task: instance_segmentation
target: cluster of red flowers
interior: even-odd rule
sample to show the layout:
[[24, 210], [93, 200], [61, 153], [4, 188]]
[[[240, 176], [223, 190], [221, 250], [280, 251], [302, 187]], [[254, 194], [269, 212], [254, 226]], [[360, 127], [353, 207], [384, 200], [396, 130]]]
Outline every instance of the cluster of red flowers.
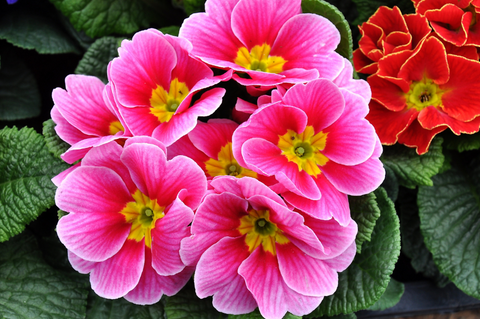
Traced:
[[480, 74], [480, 67], [478, 51], [480, 40], [477, 21], [480, 17], [480, 6], [473, 0], [452, 1], [448, 0], [413, 0], [417, 13], [403, 15], [398, 8], [380, 7], [370, 19], [359, 27], [362, 37], [353, 57], [355, 69], [359, 73], [371, 74], [367, 79], [372, 89], [372, 99], [370, 103], [370, 112], [367, 118], [374, 126], [383, 145], [391, 145], [397, 142], [416, 149], [419, 155], [426, 153], [434, 136], [448, 128], [457, 135], [463, 133], [472, 134], [478, 132], [480, 127], [480, 100], [476, 97], [480, 89], [480, 83], [477, 79]]

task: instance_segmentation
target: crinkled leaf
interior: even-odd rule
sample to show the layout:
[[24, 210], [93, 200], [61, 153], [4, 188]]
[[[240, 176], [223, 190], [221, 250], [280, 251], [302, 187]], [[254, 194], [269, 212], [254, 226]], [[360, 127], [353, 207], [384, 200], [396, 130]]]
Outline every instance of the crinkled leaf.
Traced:
[[373, 15], [380, 6], [386, 6], [391, 7], [395, 6], [399, 7], [403, 14], [414, 13], [415, 11], [412, 1], [408, 0], [353, 0], [357, 7], [358, 13], [358, 17], [351, 24], [357, 25], [368, 20], [371, 15]]
[[157, 319], [164, 318], [164, 311], [162, 302], [159, 302], [154, 305], [144, 306], [137, 305], [129, 302], [123, 298], [113, 300], [109, 300], [99, 297], [91, 290], [88, 296], [87, 312], [86, 319], [128, 319], [132, 318], [139, 319]]
[[183, 4], [185, 12], [189, 15], [193, 14], [193, 13], [205, 11], [205, 0], [183, 0]]
[[466, 134], [462, 134], [458, 136], [450, 132], [448, 129], [442, 136], [444, 139], [444, 147], [451, 150], [456, 150], [459, 152], [461, 152], [480, 149], [480, 133], [472, 134], [473, 135]]
[[181, 27], [175, 26], [167, 26], [169, 27], [164, 27], [159, 29], [162, 33], [167, 34], [174, 36], [178, 36], [180, 28]]
[[390, 199], [394, 202], [397, 200], [399, 189], [399, 185], [398, 180], [393, 170], [387, 166], [385, 166], [386, 175], [384, 180], [380, 187], [382, 187], [386, 190], [388, 195]]
[[200, 299], [196, 296], [192, 282], [191, 281], [178, 293], [171, 297], [166, 297], [165, 310], [166, 319], [208, 319], [219, 318], [226, 319], [227, 315], [218, 312], [212, 305], [212, 298]]
[[101, 79], [106, 84], [108, 80], [107, 75], [107, 67], [109, 62], [114, 58], [118, 56], [118, 48], [122, 38], [110, 37], [104, 37], [95, 41], [88, 49], [75, 70], [75, 74], [82, 74], [95, 76]]
[[398, 207], [401, 223], [402, 250], [405, 255], [411, 259], [411, 264], [415, 271], [421, 273], [426, 277], [432, 279], [438, 286], [443, 287], [449, 282], [448, 278], [441, 273], [440, 272], [435, 264], [431, 253], [427, 248], [424, 242], [424, 238], [420, 229], [420, 219], [418, 214], [417, 199], [417, 192], [414, 190], [402, 189], [398, 203]]
[[140, 0], [50, 0], [64, 15], [68, 17], [75, 28], [84, 31], [89, 37], [99, 37], [115, 33], [122, 34], [130, 34], [148, 26], [147, 15], [147, 9]]
[[396, 305], [400, 300], [405, 290], [404, 284], [397, 281], [392, 278], [389, 283], [384, 293], [378, 301], [374, 304], [368, 308], [368, 310], [381, 311], [392, 307]]
[[22, 232], [27, 224], [37, 218], [41, 213], [54, 204], [55, 186], [50, 179], [70, 166], [56, 158], [48, 151], [43, 137], [32, 129], [25, 127], [20, 130], [13, 128], [5, 128], [0, 131], [0, 242], [7, 240], [11, 237]]
[[45, 54], [74, 53], [80, 54], [80, 52], [74, 41], [63, 29], [57, 22], [48, 16], [40, 13], [32, 12], [22, 10], [20, 11], [14, 11], [0, 17], [0, 39], [4, 39], [16, 46], [26, 49], [35, 49], [38, 53]]
[[349, 314], [343, 314], [332, 316], [323, 316], [318, 319], [321, 319], [352, 319], [356, 319], [357, 317], [354, 312]]
[[88, 281], [82, 276], [69, 274], [56, 270], [47, 264], [40, 253], [35, 237], [26, 232], [0, 245], [0, 313], [3, 318], [29, 319], [34, 318], [70, 319], [85, 318]]
[[366, 195], [356, 197], [351, 195], [349, 198], [349, 203], [351, 214], [352, 219], [355, 220], [358, 226], [358, 232], [356, 237], [356, 241], [357, 253], [361, 253], [362, 249], [362, 244], [366, 241], [371, 241], [371, 236], [373, 231], [377, 220], [380, 216], [381, 213], [377, 203], [375, 194], [373, 192]]
[[336, 27], [339, 31], [341, 36], [341, 41], [336, 50], [339, 54], [348, 59], [352, 60], [353, 43], [351, 30], [347, 21], [342, 13], [333, 5], [326, 2], [322, 0], [302, 0], [302, 11], [305, 13], [314, 13], [322, 16], [326, 18], [332, 22]]
[[400, 184], [408, 188], [414, 188], [417, 186], [431, 186], [432, 182], [431, 177], [437, 174], [442, 166], [444, 161], [444, 156], [442, 153], [442, 145], [443, 139], [440, 137], [436, 137], [432, 142], [428, 152], [423, 155], [418, 155], [414, 148], [408, 148], [399, 144], [391, 146], [385, 147], [381, 159], [385, 166], [387, 166], [394, 171]]
[[420, 226], [428, 249], [432, 252], [434, 261], [442, 273], [446, 275], [456, 286], [466, 293], [476, 298], [480, 298], [480, 167], [480, 154], [476, 152], [465, 157], [463, 162], [456, 162], [451, 169], [433, 178], [434, 186], [430, 187], [420, 187], [418, 195], [418, 201], [420, 220]]
[[[228, 319], [263, 319], [264, 317], [262, 316], [257, 308], [256, 310], [248, 314], [236, 315], [228, 315]], [[297, 316], [287, 312], [287, 314], [282, 318], [285, 319], [299, 319], [303, 318], [301, 316]]]
[[41, 100], [40, 95], [35, 78], [25, 64], [10, 52], [6, 54], [2, 54], [2, 66], [0, 69], [0, 120], [17, 120], [35, 117], [40, 114]]
[[319, 307], [315, 311], [303, 317], [307, 318], [315, 318], [321, 316], [331, 316], [341, 314], [346, 314], [367, 308], [374, 304], [382, 295], [385, 291], [389, 282], [396, 262], [400, 253], [400, 238], [399, 221], [395, 211], [394, 206], [384, 189], [380, 188], [374, 192], [381, 212], [372, 234], [370, 242], [364, 242], [361, 254], [357, 254], [352, 264], [343, 272], [339, 274], [339, 282], [337, 290], [333, 295], [325, 297]]
[[48, 150], [56, 157], [60, 159], [60, 155], [67, 151], [70, 145], [62, 140], [56, 133], [55, 128], [56, 125], [51, 118], [43, 123], [43, 130], [42, 132], [45, 139], [46, 145]]

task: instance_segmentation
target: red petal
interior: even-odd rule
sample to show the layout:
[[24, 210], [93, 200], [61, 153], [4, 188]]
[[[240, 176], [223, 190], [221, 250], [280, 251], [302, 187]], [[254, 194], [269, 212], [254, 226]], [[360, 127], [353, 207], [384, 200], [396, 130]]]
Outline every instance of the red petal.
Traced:
[[377, 26], [367, 22], [358, 27], [362, 36], [359, 42], [359, 47], [362, 52], [366, 55], [372, 50], [377, 49], [382, 49], [382, 43], [385, 36], [382, 29]]
[[387, 108], [392, 111], [398, 111], [403, 110], [406, 105], [406, 97], [404, 91], [398, 86], [385, 79], [382, 78], [375, 74], [370, 76], [367, 80], [371, 87], [372, 91], [372, 99], [374, 99], [383, 105]]
[[368, 22], [372, 24], [376, 25], [382, 28], [383, 32], [387, 35], [395, 31], [399, 31], [403, 32], [408, 33], [408, 29], [404, 19], [400, 10], [397, 6], [391, 9], [382, 5], [369, 19]]
[[432, 106], [429, 106], [421, 111], [418, 117], [418, 120], [422, 126], [427, 129], [432, 129], [441, 126], [447, 125], [456, 135], [460, 135], [462, 133], [472, 134], [479, 131], [480, 125], [480, 117], [478, 117], [473, 120], [469, 122], [465, 122], [457, 120], [451, 117], [440, 109], [436, 108]]
[[399, 52], [405, 50], [410, 50], [411, 48], [411, 41], [412, 39], [411, 34], [397, 31], [389, 34], [386, 38], [384, 44], [384, 51], [385, 55], [389, 54], [393, 52]]
[[458, 46], [464, 45], [467, 39], [467, 33], [471, 20], [472, 14], [469, 12], [465, 13], [462, 9], [452, 4], [447, 4], [439, 10], [430, 10], [425, 13], [425, 17], [429, 20], [432, 27], [438, 34], [441, 38]]
[[356, 49], [353, 53], [353, 59], [355, 70], [356, 72], [368, 74], [374, 74], [377, 70], [377, 62], [373, 61], [363, 54], [363, 53], [360, 49]]
[[419, 43], [429, 35], [432, 31], [428, 23], [428, 20], [423, 16], [417, 13], [418, 14], [412, 14], [404, 15], [405, 20], [412, 37], [411, 49], [415, 49]]
[[410, 82], [404, 79], [398, 77], [398, 73], [405, 61], [414, 53], [409, 50], [405, 50], [405, 51], [393, 53], [386, 56], [379, 61], [377, 75], [383, 78], [400, 87], [405, 93], [409, 91], [410, 87]]
[[414, 120], [411, 124], [406, 130], [399, 135], [398, 142], [407, 146], [411, 147], [415, 147], [417, 154], [421, 155], [427, 152], [430, 144], [434, 136], [439, 133], [445, 130], [448, 126], [443, 126], [430, 130], [423, 128], [417, 120]]

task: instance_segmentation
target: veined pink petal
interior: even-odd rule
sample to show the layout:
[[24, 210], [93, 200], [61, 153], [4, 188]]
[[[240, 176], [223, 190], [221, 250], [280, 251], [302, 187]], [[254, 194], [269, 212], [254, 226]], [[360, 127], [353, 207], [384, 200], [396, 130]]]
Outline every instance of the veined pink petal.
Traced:
[[256, 45], [262, 46], [265, 43], [272, 46], [279, 31], [286, 22], [289, 19], [295, 15], [300, 13], [301, 0], [284, 1], [280, 0], [267, 1], [257, 0], [240, 0], [232, 12], [231, 25], [233, 32], [237, 37], [249, 51]]
[[184, 156], [178, 156], [167, 162], [167, 163], [164, 175], [162, 176], [163, 182], [161, 186], [157, 190], [158, 193], [155, 196], [158, 200], [159, 205], [164, 206], [173, 202], [182, 190], [186, 190], [185, 194], [180, 194], [180, 198], [184, 204], [193, 209], [197, 208], [205, 193], [207, 188], [207, 183], [205, 175], [201, 168], [191, 159]]
[[197, 127], [189, 133], [189, 138], [196, 148], [200, 150], [208, 156], [209, 158], [218, 159], [218, 155], [222, 147], [231, 142], [233, 133], [238, 126], [238, 124], [228, 119], [212, 119], [207, 122], [209, 123], [197, 122]]
[[136, 33], [133, 37], [132, 41], [124, 40], [119, 50], [119, 58], [115, 58], [111, 63], [109, 78], [115, 84], [115, 93], [120, 104], [126, 107], [134, 107], [139, 106], [146, 107], [150, 107], [150, 100], [153, 90], [159, 85], [166, 89], [170, 87], [171, 77], [171, 73], [177, 63], [175, 51], [162, 34], [156, 30], [151, 29]]
[[333, 270], [334, 268], [337, 272], [341, 272], [347, 269], [348, 266], [350, 266], [356, 254], [356, 244], [354, 240], [351, 245], [341, 254], [338, 256], [331, 259], [325, 259], [324, 262], [329, 265]]
[[137, 242], [134, 240], [126, 240], [124, 245], [117, 254], [103, 262], [97, 263], [90, 273], [90, 280], [92, 288], [98, 295], [104, 298], [113, 299], [120, 298], [133, 289], [139, 282], [144, 266], [145, 257], [144, 240]]
[[110, 258], [120, 250], [128, 236], [131, 228], [131, 224], [127, 223], [123, 214], [117, 213], [104, 213], [100, 212], [98, 213], [83, 214], [71, 213], [62, 217], [59, 221], [57, 227], [58, 236], [63, 244], [76, 255], [81, 258], [89, 261], [100, 262]]
[[149, 107], [125, 107], [121, 105], [119, 107], [120, 112], [126, 123], [128, 128], [134, 136], [143, 135], [150, 136], [157, 126], [161, 124], [156, 116], [152, 114]]
[[[285, 202], [274, 192], [263, 183], [253, 178], [247, 177], [236, 180], [237, 184], [241, 187], [243, 197], [249, 200], [252, 196], [259, 195], [264, 196], [270, 199], [283, 206], [286, 206]], [[220, 181], [216, 181], [217, 184]]]
[[143, 143], [155, 145], [161, 149], [165, 154], [167, 153], [167, 149], [165, 145], [156, 139], [148, 136], [137, 136], [126, 139], [124, 146], [124, 148], [125, 148], [135, 143]]
[[152, 267], [152, 255], [151, 250], [147, 247], [145, 247], [145, 265], [139, 282], [136, 287], [123, 297], [133, 303], [142, 305], [158, 303], [164, 293], [169, 296], [176, 294], [188, 282], [193, 272], [193, 267], [188, 267], [178, 274], [171, 276], [160, 276]]
[[[72, 145], [83, 139], [91, 138], [91, 135], [87, 135], [83, 133], [68, 122], [60, 113], [57, 107], [54, 105], [51, 111], [52, 120], [56, 123], [55, 130], [58, 136], [63, 140], [69, 144]], [[61, 90], [60, 88], [55, 90]]]
[[[301, 68], [306, 69], [319, 69], [321, 77], [323, 68], [318, 66], [324, 63], [325, 57], [330, 55], [340, 42], [340, 34], [336, 27], [327, 19], [315, 14], [299, 14], [288, 20], [282, 27], [278, 35], [272, 48], [271, 55], [276, 55], [280, 56], [286, 60], [285, 69]], [[338, 75], [343, 65], [342, 59], [336, 59], [338, 67], [331, 65], [330, 68], [337, 69], [334, 77], [326, 77], [332, 79]]]
[[102, 81], [95, 77], [82, 75], [68, 75], [65, 80], [66, 84], [66, 90], [56, 88], [52, 93], [52, 97], [56, 106], [63, 117], [73, 126], [83, 133], [88, 135], [99, 136], [109, 135], [109, 125], [113, 122], [118, 120], [105, 104], [103, 100], [103, 90], [105, 86]]
[[320, 174], [315, 180], [322, 196], [319, 200], [311, 200], [291, 192], [282, 193], [282, 196], [287, 202], [306, 213], [318, 219], [327, 220], [333, 217], [342, 225], [345, 226], [351, 221], [348, 199], [347, 195], [339, 191], [325, 178], [324, 174]]
[[251, 138], [244, 143], [242, 147], [242, 155], [249, 168], [268, 176], [275, 175], [278, 181], [285, 185], [288, 188], [294, 187], [293, 191], [301, 193], [306, 197], [315, 200], [320, 198], [320, 193], [313, 180], [313, 177], [309, 175], [304, 171], [299, 171], [297, 163], [289, 162], [287, 158], [283, 155], [281, 150], [274, 144], [261, 138]]
[[321, 167], [323, 172], [327, 178], [339, 191], [349, 195], [353, 195], [357, 196], [366, 194], [378, 188], [385, 178], [385, 171], [381, 162], [377, 157], [372, 157], [363, 163], [353, 166], [345, 166], [331, 161], [327, 162], [325, 166]]
[[298, 315], [302, 315], [307, 314], [314, 310], [320, 303], [323, 297], [312, 297], [299, 294], [287, 287], [282, 278], [276, 258], [271, 254], [258, 248], [239, 266], [239, 273], [245, 280], [247, 287], [252, 293], [256, 300], [261, 314], [267, 318], [279, 319], [283, 317], [288, 310], [293, 314]]
[[253, 296], [247, 288], [244, 279], [239, 274], [232, 279], [230, 279], [230, 283], [221, 288], [213, 297], [213, 305], [218, 311], [231, 314], [243, 314], [252, 312], [257, 307], [257, 303]]
[[96, 262], [87, 261], [79, 257], [72, 252], [68, 250], [67, 252], [69, 261], [72, 266], [72, 268], [79, 272], [79, 273], [86, 274], [90, 273], [92, 269], [96, 266]]
[[57, 190], [55, 197], [55, 201], [57, 206], [64, 211], [82, 214], [103, 213], [119, 213], [125, 206], [127, 202], [132, 201], [130, 193], [119, 175], [110, 169], [102, 167], [79, 167], [68, 175]]
[[[120, 112], [116, 99], [113, 92], [114, 92], [114, 87], [113, 83], [109, 82], [110, 83], [107, 83], [103, 91], [103, 99], [105, 103], [105, 104], [109, 109], [118, 119], [121, 123], [124, 129], [124, 135], [127, 136], [132, 136], [132, 131], [131, 133], [128, 127], [128, 126]], [[109, 70], [111, 66], [110, 62], [107, 67], [107, 74], [109, 74]]]
[[176, 113], [169, 122], [164, 122], [153, 131], [152, 136], [162, 142], [167, 146], [169, 146], [195, 128], [198, 116], [209, 116], [220, 106], [222, 99], [225, 93], [225, 89], [221, 88], [214, 88], [201, 95], [200, 99], [183, 113]]
[[197, 295], [202, 298], [216, 294], [222, 288], [230, 284], [230, 280], [238, 276], [238, 267], [250, 254], [248, 247], [245, 243], [244, 236], [236, 238], [225, 237], [213, 245], [203, 253], [197, 265], [195, 276], [195, 286]]
[[312, 257], [305, 254], [292, 243], [281, 245], [277, 245], [277, 252], [279, 268], [282, 277], [289, 288], [301, 294], [309, 296], [315, 296], [319, 297], [333, 294], [337, 288], [338, 284], [338, 276], [337, 272], [326, 264], [321, 260]]
[[123, 138], [123, 132], [118, 132], [117, 134], [90, 138], [82, 140], [72, 145], [65, 153], [60, 156], [66, 162], [71, 164], [85, 156], [90, 149], [96, 147], [106, 144], [119, 139]]
[[201, 168], [205, 170], [205, 162], [208, 161], [209, 157], [195, 147], [188, 136], [188, 135], [184, 136], [168, 147], [167, 155], [167, 159], [170, 160], [176, 156], [181, 155], [187, 156], [195, 161]]
[[249, 167], [243, 158], [242, 153], [242, 146], [248, 139], [260, 137], [277, 145], [279, 137], [284, 135], [289, 129], [299, 133], [304, 130], [307, 123], [307, 117], [303, 111], [297, 108], [276, 103], [263, 107], [253, 114], [248, 121], [239, 126], [233, 134], [232, 143], [232, 147], [234, 156], [240, 165], [244, 167]]
[[166, 169], [166, 156], [162, 149], [161, 149], [155, 145], [143, 143], [135, 143], [125, 147], [121, 156], [121, 161], [128, 169], [133, 181], [140, 191], [152, 199], [157, 199], [158, 192], [162, 184]]
[[56, 185], [55, 186], [59, 187], [61, 183], [66, 177], [66, 176], [79, 167], [80, 167], [81, 163], [80, 162], [63, 171], [59, 174], [52, 178], [52, 182]]
[[302, 213], [302, 215], [305, 219], [305, 225], [312, 230], [325, 248], [326, 253], [328, 250], [328, 256], [318, 257], [318, 258], [326, 260], [338, 256], [344, 252], [355, 240], [358, 230], [356, 222], [351, 219], [349, 223], [345, 226], [342, 225], [334, 219], [324, 220], [320, 220]]
[[182, 201], [177, 198], [169, 208], [163, 218], [157, 220], [155, 226], [152, 230], [152, 265], [158, 274], [164, 276], [174, 275], [182, 271], [185, 266], [181, 260], [179, 253], [181, 240], [190, 235], [190, 230], [188, 226], [191, 222], [194, 215], [192, 209], [186, 206]]
[[[353, 79], [353, 69], [352, 65], [348, 59], [344, 59], [344, 67], [340, 73], [333, 81], [339, 88], [347, 90], [362, 97], [367, 104], [371, 100], [372, 94], [370, 87], [365, 80], [361, 80]], [[367, 110], [368, 113], [368, 107]]]
[[213, 65], [224, 68], [233, 67], [242, 68], [233, 63], [238, 51], [242, 44], [233, 33], [231, 26], [231, 14], [235, 6], [239, 0], [211, 0], [205, 3], [205, 9], [206, 13], [195, 13], [185, 20], [180, 28], [179, 37], [188, 39], [193, 45], [192, 55], [197, 56], [207, 63]]
[[207, 195], [201, 205], [197, 210], [191, 228], [192, 236], [182, 240], [180, 254], [183, 262], [187, 265], [195, 265], [200, 257], [206, 249], [224, 237], [239, 237], [240, 233], [237, 229], [240, 224], [240, 218], [245, 215], [248, 207], [248, 202], [244, 199], [229, 193], [223, 193], [221, 194], [213, 194]]
[[331, 82], [331, 81], [323, 79], [319, 79], [308, 83], [309, 84], [299, 84], [294, 86], [287, 91], [282, 100], [284, 104], [295, 106], [304, 111], [308, 118], [307, 125], [313, 125], [316, 134], [324, 129], [324, 128], [329, 126], [338, 119], [344, 110], [345, 106], [345, 102], [343, 96], [336, 85]]

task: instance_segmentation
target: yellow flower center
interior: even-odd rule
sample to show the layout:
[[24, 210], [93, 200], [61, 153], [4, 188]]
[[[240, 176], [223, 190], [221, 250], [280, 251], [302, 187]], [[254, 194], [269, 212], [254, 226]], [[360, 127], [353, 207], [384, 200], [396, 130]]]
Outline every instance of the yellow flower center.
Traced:
[[271, 73], [279, 73], [283, 71], [283, 66], [287, 61], [279, 56], [270, 56], [271, 47], [265, 43], [262, 45], [255, 45], [249, 53], [248, 49], [246, 47], [242, 47], [237, 51], [237, 56], [234, 60], [234, 63], [243, 67], [249, 70], [259, 71]]
[[109, 128], [109, 133], [110, 135], [114, 135], [119, 132], [121, 131], [124, 132], [125, 130], [123, 126], [120, 122], [121, 121], [114, 121], [110, 123]]
[[234, 176], [240, 178], [246, 176], [257, 178], [257, 173], [245, 168], [241, 167], [237, 162], [233, 156], [232, 147], [232, 143], [228, 142], [225, 146], [223, 146], [218, 154], [218, 160], [210, 158], [205, 164], [208, 175], [212, 177], [223, 175], [227, 175]]
[[279, 140], [277, 145], [282, 151], [282, 155], [286, 156], [289, 162], [297, 163], [299, 171], [303, 170], [310, 175], [317, 177], [317, 175], [321, 173], [319, 166], [323, 166], [328, 162], [328, 158], [321, 153], [325, 148], [328, 133], [319, 132], [316, 135], [312, 126], [307, 126], [303, 132], [299, 134], [289, 129], [286, 134], [279, 136]]
[[278, 229], [277, 225], [269, 220], [269, 210], [252, 210], [248, 211], [248, 215], [243, 216], [240, 220], [240, 226], [237, 228], [241, 235], [245, 235], [245, 242], [249, 248], [249, 252], [253, 252], [258, 246], [262, 245], [264, 251], [269, 252], [276, 256], [275, 243], [282, 244], [287, 244], [289, 241], [280, 229]]
[[156, 116], [161, 123], [166, 122], [170, 120], [181, 103], [189, 93], [189, 90], [187, 86], [184, 82], [179, 82], [177, 78], [171, 81], [170, 86], [168, 93], [162, 86], [158, 85], [157, 88], [153, 89], [150, 101], [151, 108], [150, 109], [150, 113]]
[[442, 107], [442, 102], [441, 97], [444, 92], [430, 79], [425, 78], [421, 81], [413, 81], [411, 85], [408, 93], [406, 93], [406, 100], [408, 108], [414, 108], [420, 111], [425, 108], [429, 106]]
[[156, 221], [164, 216], [164, 207], [157, 205], [157, 199], [153, 200], [138, 190], [132, 195], [132, 196], [135, 201], [129, 202], [126, 206], [120, 213], [124, 215], [127, 222], [132, 224], [131, 230], [128, 239], [133, 239], [138, 242], [145, 238], [145, 245], [150, 248], [152, 242], [151, 231], [155, 226]]

